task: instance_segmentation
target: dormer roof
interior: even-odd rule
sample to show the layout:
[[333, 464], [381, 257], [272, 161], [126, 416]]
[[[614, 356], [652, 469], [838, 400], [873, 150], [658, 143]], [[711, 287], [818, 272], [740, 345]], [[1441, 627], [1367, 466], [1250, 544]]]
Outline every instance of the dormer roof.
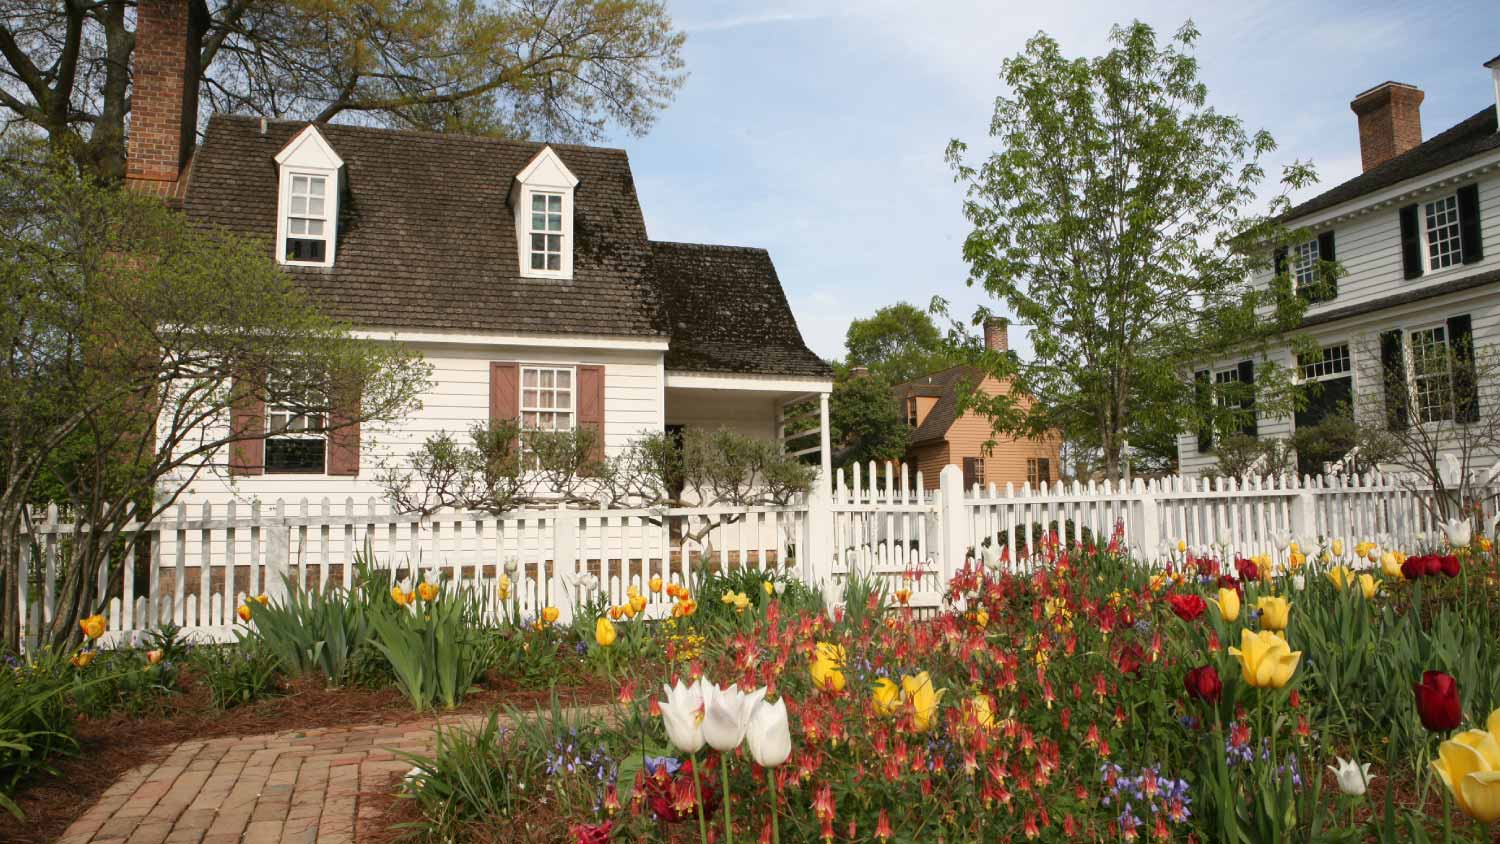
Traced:
[[309, 124], [292, 138], [276, 155], [274, 159], [279, 166], [289, 164], [335, 170], [342, 167], [344, 162], [315, 125]]

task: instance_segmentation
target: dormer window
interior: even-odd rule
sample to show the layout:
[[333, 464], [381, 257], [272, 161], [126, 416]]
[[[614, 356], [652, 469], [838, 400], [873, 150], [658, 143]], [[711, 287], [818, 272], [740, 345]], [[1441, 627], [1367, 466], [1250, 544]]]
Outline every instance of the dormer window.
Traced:
[[573, 275], [574, 245], [574, 195], [578, 181], [551, 147], [544, 147], [516, 176], [512, 197], [516, 218], [516, 234], [520, 276], [528, 278], [572, 279]]
[[343, 162], [315, 127], [310, 125], [299, 133], [276, 156], [279, 172], [277, 239], [277, 260], [285, 265], [330, 267], [334, 265], [337, 242], [339, 191]]

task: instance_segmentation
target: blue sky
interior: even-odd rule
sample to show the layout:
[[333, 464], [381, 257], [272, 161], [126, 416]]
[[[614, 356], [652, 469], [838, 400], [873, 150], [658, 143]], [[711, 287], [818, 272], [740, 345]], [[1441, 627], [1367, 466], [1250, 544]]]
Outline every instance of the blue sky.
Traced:
[[[674, 19], [689, 35], [684, 55], [691, 78], [646, 138], [615, 137], [611, 143], [628, 148], [651, 236], [656, 239], [760, 246], [770, 250], [806, 340], [819, 355], [841, 357], [847, 323], [901, 299], [925, 306], [935, 294], [948, 298], [965, 315], [986, 299], [980, 289], [967, 287], [960, 245], [970, 229], [959, 208], [962, 195], [942, 157], [946, 145], [955, 136], [985, 150], [1000, 63], [1040, 29], [1057, 38], [1069, 55], [1096, 55], [1106, 49], [1109, 26], [1136, 17], [1169, 34], [1191, 17], [1203, 33], [1197, 51], [1212, 105], [1274, 135], [1280, 147], [1269, 160], [1269, 173], [1296, 159], [1310, 159], [1320, 172], [1320, 191], [1360, 172], [1356, 120], [1347, 105], [1356, 93], [1390, 78], [1423, 88], [1424, 138], [1452, 125], [1494, 100], [1490, 76], [1481, 63], [1500, 53], [1500, 19], [1493, 0], [1432, 0], [1428, 2], [1182, 1], [1005, 3], [994, 0], [738, 2], [726, 0], [669, 0]], [[1013, 328], [1013, 346], [1028, 346]]]

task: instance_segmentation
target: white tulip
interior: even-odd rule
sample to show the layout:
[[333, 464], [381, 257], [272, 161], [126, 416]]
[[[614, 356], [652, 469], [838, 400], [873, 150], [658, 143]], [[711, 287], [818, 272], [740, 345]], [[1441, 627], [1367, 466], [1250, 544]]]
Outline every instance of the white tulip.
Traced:
[[1305, 576], [1300, 574], [1293, 576], [1292, 583], [1295, 590], [1302, 591], [1305, 587]]
[[691, 755], [701, 749], [704, 743], [702, 727], [704, 704], [704, 682], [701, 678], [689, 687], [679, 679], [675, 687], [664, 686], [665, 699], [659, 703], [664, 725], [669, 739], [680, 751]]
[[1273, 540], [1277, 549], [1281, 551], [1285, 551], [1289, 548], [1293, 538], [1291, 532], [1286, 530], [1279, 530], [1273, 535]]
[[1472, 538], [1472, 527], [1469, 519], [1453, 519], [1444, 523], [1443, 529], [1450, 547], [1454, 549], [1461, 549], [1466, 548], [1470, 545]]
[[981, 546], [980, 554], [983, 565], [987, 568], [997, 568], [999, 563], [1000, 556], [997, 542], [992, 541], [987, 545]]
[[783, 595], [786, 589], [786, 582], [783, 580], [776, 580], [773, 587], [774, 591], [777, 596]]
[[791, 753], [791, 741], [787, 710], [783, 699], [779, 699], [773, 704], [762, 699], [755, 706], [745, 738], [750, 755], [758, 765], [764, 768], [772, 768], [783, 764]]
[[1337, 766], [1327, 766], [1329, 770], [1335, 774], [1338, 786], [1343, 794], [1354, 796], [1361, 796], [1365, 794], [1371, 777], [1369, 773], [1370, 763], [1360, 765], [1350, 760], [1346, 760], [1341, 757], [1336, 757]]
[[711, 683], [704, 686], [704, 713], [701, 729], [705, 741], [716, 750], [725, 753], [732, 751], [743, 741], [750, 722], [751, 714], [756, 704], [763, 700], [767, 692], [766, 686], [747, 693], [732, 684], [726, 689], [720, 689]]
[[514, 577], [519, 568], [519, 564], [517, 558], [510, 558], [505, 561], [504, 566], [506, 573]]
[[1227, 548], [1231, 543], [1232, 539], [1230, 535], [1227, 531], [1221, 530], [1217, 533], [1217, 545], [1222, 548]]

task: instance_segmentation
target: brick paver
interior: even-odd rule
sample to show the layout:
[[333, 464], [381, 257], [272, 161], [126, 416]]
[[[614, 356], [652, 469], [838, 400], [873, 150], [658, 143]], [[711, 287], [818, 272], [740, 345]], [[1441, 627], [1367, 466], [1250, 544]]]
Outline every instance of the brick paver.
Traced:
[[[362, 814], [368, 823], [375, 808], [370, 800], [395, 774], [411, 769], [396, 753], [430, 753], [435, 721], [397, 725], [376, 725], [290, 731], [259, 736], [186, 741], [171, 748], [154, 760], [124, 774], [58, 840], [59, 844], [284, 844], [307, 842], [352, 842]], [[476, 721], [480, 716], [460, 716], [443, 720], [444, 725]]]

